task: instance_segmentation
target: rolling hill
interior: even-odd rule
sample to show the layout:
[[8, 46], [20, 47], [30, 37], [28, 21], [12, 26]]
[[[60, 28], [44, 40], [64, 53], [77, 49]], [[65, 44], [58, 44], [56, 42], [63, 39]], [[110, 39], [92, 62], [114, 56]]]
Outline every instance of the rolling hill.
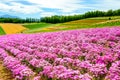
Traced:
[[[88, 28], [92, 28], [105, 27], [120, 26], [120, 16], [113, 16], [115, 17], [111, 17], [110, 16], [111, 20], [109, 20], [109, 17], [100, 17], [90, 18], [79, 20], [72, 21], [64, 23], [53, 24], [47, 23], [33, 23], [17, 24], [1, 24], [0, 27], [1, 25], [0, 31], [0, 35], [5, 34], [9, 34], [22, 33], [20, 32], [25, 33], [32, 33], [47, 32], [51, 32], [55, 31], [68, 30], [77, 29]], [[20, 27], [21, 25], [22, 27], [22, 28]], [[6, 26], [8, 27], [5, 27]]]
[[[112, 16], [114, 17], [110, 16], [112, 17], [100, 17], [90, 18], [79, 20], [72, 21], [64, 23], [54, 24], [51, 25], [50, 23], [50, 25], [47, 23], [44, 24], [47, 24], [47, 26], [43, 25], [44, 23], [38, 24], [40, 23], [36, 23], [33, 25], [32, 26], [35, 28], [33, 29], [30, 28], [29, 30], [23, 32], [26, 33], [31, 33], [44, 32], [48, 32], [57, 31], [66, 30], [77, 29], [86, 28], [90, 28], [105, 27], [116, 26], [120, 26], [120, 16]], [[30, 24], [25, 24], [27, 25], [22, 25], [26, 27], [26, 26], [30, 26], [32, 25]], [[111, 18], [111, 20], [108, 19]], [[38, 28], [35, 27], [36, 25], [37, 27]], [[42, 29], [41, 27], [42, 25]]]

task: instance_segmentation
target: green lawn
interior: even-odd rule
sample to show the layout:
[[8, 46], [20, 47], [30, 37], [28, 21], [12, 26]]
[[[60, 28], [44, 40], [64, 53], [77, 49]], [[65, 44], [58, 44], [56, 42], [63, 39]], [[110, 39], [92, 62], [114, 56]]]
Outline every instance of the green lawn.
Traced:
[[80, 20], [72, 21], [64, 23], [54, 24], [43, 23], [29, 24], [23, 25], [28, 28], [30, 29], [24, 32], [25, 33], [31, 33], [46, 32], [51, 32], [55, 31], [68, 30], [76, 29], [87, 28], [96, 28], [105, 27], [116, 26], [120, 26], [120, 16], [113, 16], [115, 17], [111, 17], [110, 16], [111, 20], [109, 20], [109, 17], [103, 17], [89, 18]]
[[4, 30], [0, 27], [0, 35], [4, 35], [5, 34]]

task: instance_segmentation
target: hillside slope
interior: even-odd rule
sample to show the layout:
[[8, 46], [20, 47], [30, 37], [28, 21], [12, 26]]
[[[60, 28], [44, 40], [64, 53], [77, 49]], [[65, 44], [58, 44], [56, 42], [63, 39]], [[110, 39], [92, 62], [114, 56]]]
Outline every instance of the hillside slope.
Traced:
[[[87, 28], [95, 28], [99, 27], [114, 26], [120, 26], [120, 16], [116, 16], [112, 17], [102, 17], [90, 18], [80, 20], [72, 21], [69, 22], [56, 24], [43, 27], [45, 26], [42, 26], [42, 28], [38, 27], [36, 28], [38, 29], [33, 29], [35, 30], [31, 29], [30, 29], [24, 32], [26, 33], [30, 33], [45, 32], [57, 31], [66, 30], [76, 29]], [[27, 24], [27, 26], [30, 26], [30, 24]], [[110, 18], [111, 20], [108, 19]], [[46, 24], [48, 24], [47, 22]], [[37, 23], [36, 24], [37, 26]]]

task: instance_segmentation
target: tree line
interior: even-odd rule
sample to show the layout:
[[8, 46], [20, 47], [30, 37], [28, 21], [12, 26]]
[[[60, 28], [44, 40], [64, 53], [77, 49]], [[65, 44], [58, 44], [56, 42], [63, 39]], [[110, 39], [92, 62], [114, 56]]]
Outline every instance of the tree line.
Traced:
[[39, 19], [31, 18], [22, 19], [20, 18], [6, 18], [2, 17], [0, 18], [0, 22], [5, 23], [32, 23], [37, 22], [37, 23], [41, 22], [52, 23], [61, 23], [71, 21], [83, 19], [88, 18], [97, 17], [101, 17], [116, 16], [120, 16], [120, 9], [116, 10], [101, 11], [96, 10], [98, 11], [90, 11], [83, 14], [74, 15], [70, 16], [66, 16], [60, 15], [61, 16], [56, 15], [49, 17], [43, 17]]
[[99, 10], [95, 11], [91, 11], [87, 12], [84, 14], [75, 15], [69, 16], [57, 16], [57, 15], [49, 17], [45, 17], [41, 18], [41, 22], [52, 23], [61, 23], [71, 21], [83, 19], [87, 18], [98, 17], [103, 17], [116, 16], [120, 16], [120, 9], [116, 10], [109, 10], [105, 12], [106, 11], [97, 11]]
[[40, 19], [30, 18], [23, 19], [19, 18], [8, 18], [0, 17], [0, 22], [3, 23], [36, 23], [34, 22], [39, 23], [40, 21]]

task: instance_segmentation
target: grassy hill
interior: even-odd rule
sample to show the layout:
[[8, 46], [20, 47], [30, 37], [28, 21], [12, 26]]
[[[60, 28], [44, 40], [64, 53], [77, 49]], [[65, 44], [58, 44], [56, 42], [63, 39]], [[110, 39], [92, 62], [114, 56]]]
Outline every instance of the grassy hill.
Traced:
[[[120, 26], [120, 16], [114, 16], [112, 17], [113, 16], [109, 17], [97, 17], [84, 19], [80, 20], [72, 21], [64, 23], [54, 24], [42, 23], [28, 24], [26, 24], [22, 25], [26, 27], [30, 29], [26, 31], [23, 32], [26, 33], [30, 33], [45, 32], [57, 31], [66, 30], [78, 29], [85, 28], [90, 28], [105, 27], [116, 26]], [[110, 18], [110, 20], [108, 19]]]
[[55, 31], [68, 30], [77, 29], [88, 28], [92, 28], [105, 27], [120, 26], [120, 16], [116, 16], [112, 17], [97, 17], [84, 19], [80, 20], [72, 21], [64, 23], [55, 24], [45, 23], [33, 23], [17, 24], [8, 24], [4, 23], [6, 24], [1, 24], [0, 31], [0, 35], [9, 34], [11, 34], [22, 33], [20, 32], [25, 33], [31, 33], [46, 32], [51, 32]]

